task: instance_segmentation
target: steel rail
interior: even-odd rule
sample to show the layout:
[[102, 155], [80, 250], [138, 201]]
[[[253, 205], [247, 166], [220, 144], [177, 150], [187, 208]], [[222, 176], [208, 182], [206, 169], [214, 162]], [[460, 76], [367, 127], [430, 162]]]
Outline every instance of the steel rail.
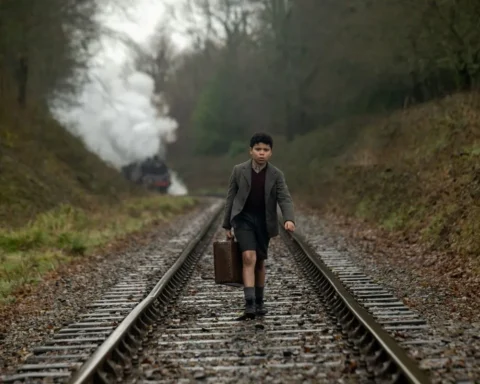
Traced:
[[367, 310], [363, 308], [341, 282], [312, 249], [302, 235], [297, 232], [292, 234], [281, 228], [282, 236], [287, 242], [300, 264], [311, 263], [315, 268], [304, 267], [304, 271], [309, 274], [322, 295], [323, 300], [334, 313], [339, 322], [338, 326], [344, 330], [349, 340], [362, 354], [367, 356], [367, 362], [373, 369], [372, 375], [379, 378], [390, 377], [393, 382], [398, 383], [424, 384], [431, 383], [426, 373], [420, 369], [416, 362], [409, 357], [406, 352], [382, 327]]
[[[288, 235], [282, 228], [282, 236], [302, 269], [310, 278], [314, 285], [321, 294], [321, 298], [337, 322], [337, 327], [343, 330], [351, 346], [366, 358], [364, 362], [369, 373], [373, 378], [388, 382], [422, 384], [430, 382], [427, 376], [375, 319], [359, 304], [342, 283], [311, 248], [302, 235], [297, 233]], [[80, 368], [68, 382], [72, 384], [105, 382], [110, 382], [109, 373], [118, 379], [122, 374], [118, 372], [121, 368], [127, 372], [131, 369], [131, 361], [135, 359], [136, 350], [141, 350], [146, 333], [151, 334], [155, 319], [164, 314], [165, 306], [185, 285], [198, 259], [194, 250], [211, 229], [221, 210], [219, 206], [212, 219], [191, 241], [174, 264], [160, 280], [145, 299], [137, 305], [109, 337]], [[115, 361], [119, 361], [122, 366], [116, 366]]]
[[191, 256], [195, 249], [211, 229], [213, 225], [217, 220], [223, 208], [220, 204], [211, 219], [202, 229], [188, 244], [176, 261], [158, 282], [146, 298], [139, 303], [92, 355], [72, 376], [68, 383], [74, 384], [87, 383], [108, 382], [105, 372], [117, 375], [120, 368], [115, 366], [114, 360], [121, 361], [123, 368], [128, 371], [130, 367], [130, 360], [135, 357], [135, 349], [141, 349], [142, 340], [147, 332], [151, 334], [151, 326], [154, 322], [156, 317], [162, 313], [164, 309], [159, 304], [167, 303], [178, 290], [174, 285], [180, 286], [187, 281], [195, 262]]

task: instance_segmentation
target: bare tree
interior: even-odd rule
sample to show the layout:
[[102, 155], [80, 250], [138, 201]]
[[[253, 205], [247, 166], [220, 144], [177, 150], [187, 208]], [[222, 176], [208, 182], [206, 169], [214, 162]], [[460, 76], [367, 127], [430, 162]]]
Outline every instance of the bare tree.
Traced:
[[[352, 2], [329, 0], [247, 0], [243, 1], [213, 0], [189, 0], [187, 4], [187, 18], [190, 30], [199, 43], [193, 48], [194, 53], [184, 57], [180, 71], [174, 70], [173, 79], [181, 72], [183, 86], [188, 88], [188, 78], [195, 82], [195, 91], [189, 100], [191, 111], [184, 119], [189, 129], [194, 114], [203, 108], [203, 116], [209, 117], [207, 111], [218, 116], [214, 102], [205, 104], [205, 95], [223, 92], [224, 100], [233, 100], [237, 110], [229, 116], [224, 114], [221, 122], [224, 134], [233, 142], [238, 135], [230, 121], [237, 119], [242, 120], [244, 135], [253, 127], [262, 127], [289, 139], [348, 116], [380, 112], [427, 100], [460, 90], [474, 89], [478, 84], [480, 73], [480, 33], [477, 27], [480, 16], [480, 2], [472, 0], [418, 2], [413, 0], [363, 0]], [[214, 85], [193, 75], [199, 67], [217, 81]], [[208, 63], [198, 60], [213, 52], [215, 56]], [[221, 81], [211, 74], [219, 73], [223, 76]], [[181, 97], [177, 94], [176, 102], [181, 105]], [[210, 120], [209, 126], [217, 124]]]
[[82, 0], [78, 1], [68, 0], [47, 0], [40, 2], [32, 2], [25, 0], [3, 0], [0, 5], [0, 76], [9, 79], [15, 84], [17, 100], [21, 106], [25, 106], [29, 95], [35, 98], [42, 98], [46, 97], [55, 90], [71, 90], [75, 87], [73, 73], [78, 69], [85, 65], [89, 57], [88, 43], [98, 36], [98, 26], [95, 18], [98, 8], [97, 0]]
[[155, 93], [160, 94], [164, 89], [174, 60], [175, 52], [174, 48], [167, 31], [162, 28], [159, 28], [151, 40], [148, 49], [138, 50], [135, 62], [135, 66], [141, 71], [150, 75], [155, 80]]

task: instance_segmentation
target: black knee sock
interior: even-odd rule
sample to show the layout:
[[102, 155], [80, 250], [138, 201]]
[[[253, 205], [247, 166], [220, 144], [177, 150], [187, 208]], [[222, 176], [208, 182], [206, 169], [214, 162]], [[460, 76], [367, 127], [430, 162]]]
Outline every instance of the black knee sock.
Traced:
[[263, 301], [264, 295], [264, 287], [255, 287], [255, 291], [256, 301], [259, 302]]
[[245, 300], [255, 300], [255, 288], [253, 287], [244, 287], [244, 290]]

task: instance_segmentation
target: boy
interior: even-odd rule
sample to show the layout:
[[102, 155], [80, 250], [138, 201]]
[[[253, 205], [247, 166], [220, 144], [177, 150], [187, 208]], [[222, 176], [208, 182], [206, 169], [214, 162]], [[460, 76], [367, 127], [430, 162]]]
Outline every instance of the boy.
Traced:
[[243, 264], [243, 275], [245, 302], [245, 312], [241, 319], [253, 318], [257, 315], [261, 316], [267, 313], [264, 305], [265, 263], [270, 238], [278, 235], [277, 202], [281, 209], [284, 220], [284, 228], [292, 233], [295, 229], [293, 203], [283, 173], [268, 162], [272, 155], [273, 141], [270, 135], [263, 133], [255, 133], [250, 141], [250, 150], [251, 160], [235, 166], [230, 178], [222, 228], [226, 229], [226, 235], [228, 239], [233, 239], [232, 226], [242, 254]]

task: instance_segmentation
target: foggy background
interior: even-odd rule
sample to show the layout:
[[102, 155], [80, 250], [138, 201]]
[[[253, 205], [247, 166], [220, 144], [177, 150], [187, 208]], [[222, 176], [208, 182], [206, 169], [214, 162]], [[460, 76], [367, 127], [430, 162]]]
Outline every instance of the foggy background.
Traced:
[[[158, 153], [185, 179], [214, 163], [217, 168], [248, 154], [248, 139], [254, 131], [268, 131], [285, 147], [306, 140], [309, 150], [300, 150], [294, 161], [307, 164], [316, 173], [324, 159], [306, 153], [319, 153], [328, 158], [341, 156], [364, 135], [360, 126], [367, 120], [454, 94], [478, 89], [480, 51], [477, 25], [480, 9], [477, 2], [465, 0], [454, 3], [437, 0], [429, 2], [374, 0], [360, 3], [307, 0], [144, 0], [133, 3], [126, 0], [84, 0], [81, 4], [72, 0], [45, 0], [42, 4], [8, 0], [0, 3], [0, 10], [9, 17], [2, 18], [0, 25], [1, 74], [0, 93], [17, 95], [18, 103], [23, 109], [30, 101], [48, 101], [55, 116], [72, 132], [81, 137], [91, 150], [116, 167]], [[317, 140], [308, 139], [310, 134], [322, 137]], [[377, 160], [368, 154], [370, 164]]]
[[[142, 54], [154, 54], [151, 42], [160, 26], [168, 24], [168, 16], [172, 14], [172, 8], [168, 1], [142, 0], [129, 5], [107, 3], [101, 7], [98, 17], [100, 25], [108, 31], [99, 41], [93, 41], [88, 49], [96, 53], [90, 58], [86, 72], [87, 82], [80, 91], [74, 105], [61, 105], [55, 98], [51, 102], [52, 112], [72, 133], [81, 137], [89, 149], [100, 156], [103, 160], [119, 168], [133, 162], [155, 155], [167, 160], [166, 145], [175, 141], [178, 123], [168, 115], [169, 109], [160, 93], [155, 92], [155, 81], [152, 76], [137, 69], [134, 61]], [[172, 184], [169, 190], [169, 194], [186, 194], [188, 190], [172, 170]], [[188, 41], [183, 35], [172, 30], [172, 40], [179, 51], [187, 45]]]

